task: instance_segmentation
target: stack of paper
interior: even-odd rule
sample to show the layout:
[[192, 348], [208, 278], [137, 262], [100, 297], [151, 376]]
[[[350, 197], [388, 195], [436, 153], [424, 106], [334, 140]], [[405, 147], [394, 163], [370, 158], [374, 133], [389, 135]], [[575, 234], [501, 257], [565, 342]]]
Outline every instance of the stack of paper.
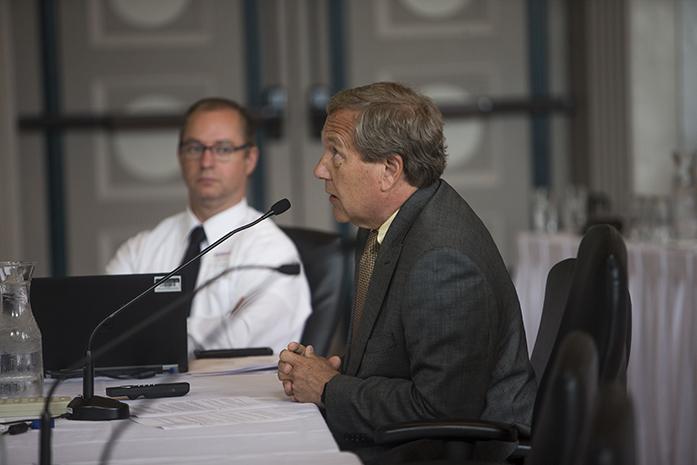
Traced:
[[224, 397], [172, 400], [161, 401], [156, 403], [146, 400], [130, 402], [132, 419], [141, 424], [167, 429], [172, 429], [241, 424], [274, 421], [299, 420], [304, 416], [313, 413], [316, 408], [313, 404], [300, 404], [287, 401], [271, 400], [261, 400], [244, 396]]
[[228, 375], [270, 370], [274, 370], [278, 368], [278, 355], [271, 355], [269, 356], [260, 356], [224, 359], [200, 359], [192, 361], [189, 368], [191, 376], [205, 376]]
[[[45, 401], [45, 397], [21, 397], [19, 398], [0, 398], [0, 420], [5, 420], [11, 418], [31, 419], [35, 418], [39, 418], [44, 407]], [[66, 413], [68, 404], [72, 398], [62, 396], [60, 397], [53, 397], [49, 405], [51, 415], [55, 417]]]

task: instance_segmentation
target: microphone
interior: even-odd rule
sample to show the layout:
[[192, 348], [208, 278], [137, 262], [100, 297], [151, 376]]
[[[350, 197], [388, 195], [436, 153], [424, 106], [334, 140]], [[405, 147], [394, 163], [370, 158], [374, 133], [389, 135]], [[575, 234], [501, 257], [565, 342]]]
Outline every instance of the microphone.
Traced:
[[[291, 263], [278, 266], [264, 265], [240, 265], [227, 268], [191, 291], [183, 294], [176, 299], [145, 318], [127, 331], [121, 334], [96, 350], [93, 356], [88, 353], [85, 357], [68, 368], [68, 372], [85, 365], [127, 340], [154, 322], [165, 316], [198, 293], [229, 273], [234, 271], [253, 270], [265, 269], [287, 275], [296, 275], [300, 273], [301, 267], [299, 263]], [[51, 465], [51, 417], [49, 409], [50, 402], [58, 386], [67, 377], [57, 377], [52, 385], [47, 394], [41, 415], [40, 434], [40, 443], [39, 448], [41, 465]], [[105, 418], [98, 418], [99, 415], [104, 415], [99, 408], [88, 408], [82, 401], [83, 407], [79, 410], [84, 417], [75, 417], [75, 410], [65, 418], [84, 420], [107, 420], [116, 419], [109, 415]], [[116, 418], [121, 419], [129, 418], [130, 414], [128, 404], [112, 399], [93, 395], [92, 399], [98, 398], [115, 403], [122, 404], [124, 407], [116, 407], [115, 411], [125, 416]], [[77, 397], [70, 402], [69, 407], [84, 399]], [[157, 285], [162, 284], [164, 280], [160, 280]]]
[[283, 213], [290, 208], [290, 202], [285, 198], [272, 205], [268, 211], [255, 220], [231, 231], [196, 255], [167, 274], [163, 278], [117, 309], [100, 322], [93, 330], [88, 340], [85, 359], [83, 379], [83, 396], [74, 398], [68, 405], [72, 412], [66, 418], [80, 420], [93, 420], [98, 421], [103, 420], [124, 419], [130, 416], [127, 404], [110, 398], [94, 395], [94, 357], [92, 353], [93, 340], [100, 328], [127, 308], [178, 272], [213, 249], [233, 235], [241, 231], [249, 228], [269, 217]]
[[291, 206], [290, 202], [285, 198], [282, 199], [278, 201], [270, 207], [269, 212], [272, 212], [272, 215], [279, 215], [283, 213], [288, 210]]
[[287, 264], [279, 266], [276, 270], [280, 273], [290, 275], [298, 275], [300, 272], [300, 264], [298, 263], [295, 263], [291, 264]]

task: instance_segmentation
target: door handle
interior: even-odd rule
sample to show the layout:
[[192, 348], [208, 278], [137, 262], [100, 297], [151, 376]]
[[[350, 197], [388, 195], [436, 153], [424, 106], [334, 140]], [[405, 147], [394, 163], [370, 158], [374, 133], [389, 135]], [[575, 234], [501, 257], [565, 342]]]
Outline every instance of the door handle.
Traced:
[[308, 96], [308, 113], [310, 133], [311, 137], [319, 138], [321, 137], [321, 133], [326, 117], [326, 106], [330, 98], [330, 93], [327, 85], [321, 84], [316, 84], [309, 89]]
[[274, 139], [278, 139], [282, 138], [284, 129], [283, 118], [286, 112], [288, 99], [287, 90], [280, 86], [269, 86], [262, 91], [261, 98], [261, 106], [256, 112], [256, 116], [267, 137]]

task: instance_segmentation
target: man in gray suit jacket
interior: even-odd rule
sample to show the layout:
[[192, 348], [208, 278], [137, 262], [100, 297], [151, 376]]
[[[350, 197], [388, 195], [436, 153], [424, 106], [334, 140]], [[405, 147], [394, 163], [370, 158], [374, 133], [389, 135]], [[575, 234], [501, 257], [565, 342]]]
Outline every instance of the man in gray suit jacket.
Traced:
[[365, 293], [358, 284], [348, 352], [343, 360], [337, 356], [326, 359], [315, 355], [313, 348], [293, 342], [280, 355], [278, 375], [287, 395], [300, 402], [313, 402], [323, 408], [329, 427], [343, 448], [355, 448], [370, 444], [374, 430], [381, 425], [403, 421], [437, 418], [477, 418], [530, 425], [536, 387], [529, 361], [517, 295], [501, 257], [486, 227], [461, 196], [441, 178], [446, 158], [440, 112], [428, 98], [396, 83], [377, 83], [340, 92], [330, 100], [322, 136], [324, 152], [314, 172], [324, 182], [337, 221], [349, 221], [358, 226], [357, 282], [364, 276], [363, 263], [367, 249], [378, 250]]

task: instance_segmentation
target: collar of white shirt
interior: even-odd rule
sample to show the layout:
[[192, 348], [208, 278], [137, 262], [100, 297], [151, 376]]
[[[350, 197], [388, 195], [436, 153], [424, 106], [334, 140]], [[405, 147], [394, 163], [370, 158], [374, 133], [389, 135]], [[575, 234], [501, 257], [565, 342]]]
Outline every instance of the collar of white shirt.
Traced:
[[380, 227], [378, 230], [377, 242], [381, 245], [391, 225], [394, 220], [400, 209], [397, 209]]
[[241, 201], [232, 207], [217, 214], [202, 223], [198, 219], [189, 206], [186, 217], [187, 223], [186, 236], [197, 225], [202, 224], [206, 235], [206, 245], [212, 244], [233, 229], [243, 225], [246, 218], [247, 204], [245, 197]]

